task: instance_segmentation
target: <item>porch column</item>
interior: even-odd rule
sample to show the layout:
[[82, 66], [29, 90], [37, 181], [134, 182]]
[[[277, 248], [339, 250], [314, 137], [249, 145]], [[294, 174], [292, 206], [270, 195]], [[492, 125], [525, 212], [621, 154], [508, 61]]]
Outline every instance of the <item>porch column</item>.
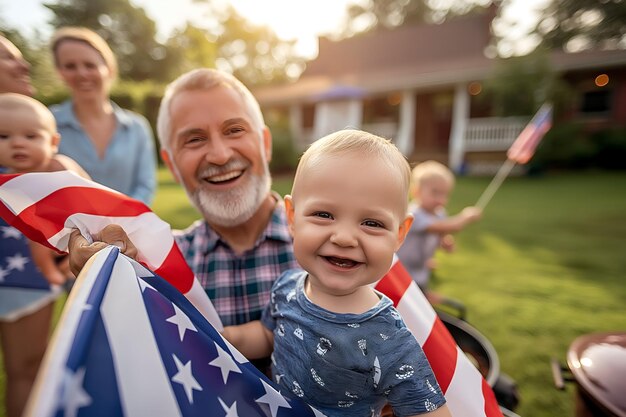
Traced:
[[335, 131], [347, 128], [361, 129], [362, 123], [363, 106], [360, 99], [353, 99], [347, 100], [324, 102], [320, 102], [316, 104], [315, 112], [314, 133], [313, 141]]
[[464, 157], [465, 148], [464, 137], [468, 122], [469, 117], [470, 103], [469, 95], [465, 84], [457, 84], [455, 88], [451, 130], [449, 142], [449, 166], [452, 171], [459, 173], [461, 169]]
[[402, 99], [400, 104], [399, 125], [395, 139], [395, 143], [399, 150], [406, 156], [410, 156], [414, 150], [415, 138], [415, 110], [416, 106], [415, 93], [412, 91], [404, 91], [402, 94]]
[[304, 138], [303, 128], [302, 125], [303, 121], [302, 112], [302, 104], [292, 104], [289, 108], [289, 123], [292, 139], [295, 143], [297, 148], [302, 148], [306, 143], [306, 138]]

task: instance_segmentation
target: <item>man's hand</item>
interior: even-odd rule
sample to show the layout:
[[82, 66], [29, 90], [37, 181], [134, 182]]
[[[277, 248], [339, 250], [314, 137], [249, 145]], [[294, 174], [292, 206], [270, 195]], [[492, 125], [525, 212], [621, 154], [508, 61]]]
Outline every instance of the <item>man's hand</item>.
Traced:
[[122, 227], [115, 224], [105, 226], [101, 232], [93, 236], [94, 242], [91, 244], [81, 235], [79, 230], [75, 229], [70, 235], [68, 246], [70, 271], [77, 276], [89, 258], [102, 249], [109, 245], [113, 245], [120, 248], [120, 252], [131, 258], [135, 259], [137, 255], [137, 250]]

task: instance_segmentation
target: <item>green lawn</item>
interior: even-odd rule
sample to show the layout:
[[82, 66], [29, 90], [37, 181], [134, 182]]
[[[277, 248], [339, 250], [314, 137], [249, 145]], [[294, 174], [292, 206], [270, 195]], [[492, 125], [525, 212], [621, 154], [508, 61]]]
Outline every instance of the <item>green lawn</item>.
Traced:
[[[454, 255], [441, 254], [436, 290], [463, 301], [468, 307], [468, 320], [492, 341], [499, 355], [502, 369], [518, 382], [522, 402], [517, 411], [521, 416], [573, 416], [573, 386], [562, 393], [553, 387], [549, 363], [550, 357], [557, 357], [564, 363], [568, 347], [576, 337], [590, 332], [626, 330], [626, 288], [624, 274], [626, 259], [623, 254], [626, 241], [626, 223], [622, 220], [626, 209], [626, 174], [581, 173], [574, 175], [557, 175], [538, 178], [509, 178], [487, 207], [483, 221], [472, 226], [458, 236], [458, 250]], [[452, 211], [475, 201], [486, 185], [485, 181], [478, 179], [461, 179], [454, 196]]]
[[[564, 363], [568, 347], [577, 336], [596, 331], [626, 330], [626, 289], [624, 274], [626, 267], [626, 224], [623, 220], [626, 207], [626, 173], [578, 173], [574, 174], [554, 174], [541, 177], [509, 178], [488, 205], [482, 221], [471, 226], [457, 236], [457, 251], [453, 254], [439, 254], [434, 289], [464, 302], [468, 311], [467, 320], [491, 341], [498, 353], [502, 370], [517, 381], [522, 401], [516, 411], [523, 417], [573, 416], [574, 387], [569, 386], [565, 392], [554, 389], [549, 363], [551, 357], [557, 357]], [[163, 169], [160, 173], [160, 186], [154, 207], [156, 213], [177, 228], [188, 226], [199, 215], [189, 204], [181, 189]], [[448, 211], [455, 213], [465, 205], [474, 204], [489, 182], [490, 178], [459, 178], [454, 194]], [[283, 195], [290, 189], [290, 179], [275, 180], [275, 189]]]

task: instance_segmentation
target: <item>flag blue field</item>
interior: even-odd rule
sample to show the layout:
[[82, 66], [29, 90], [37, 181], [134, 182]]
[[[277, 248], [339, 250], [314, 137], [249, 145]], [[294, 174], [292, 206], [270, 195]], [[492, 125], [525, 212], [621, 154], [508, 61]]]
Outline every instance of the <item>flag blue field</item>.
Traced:
[[49, 283], [39, 271], [33, 262], [27, 241], [23, 234], [0, 219], [0, 253], [4, 255], [0, 259], [0, 286], [25, 288], [32, 289], [50, 289]]
[[283, 392], [228, 343], [221, 336], [177, 289], [136, 262], [120, 254], [117, 248], [111, 246], [94, 255], [77, 280], [47, 353], [26, 411], [25, 416], [69, 416], [76, 417], [99, 416], [226, 416], [230, 417], [266, 416], [270, 417], [293, 416], [323, 416], [291, 393]]

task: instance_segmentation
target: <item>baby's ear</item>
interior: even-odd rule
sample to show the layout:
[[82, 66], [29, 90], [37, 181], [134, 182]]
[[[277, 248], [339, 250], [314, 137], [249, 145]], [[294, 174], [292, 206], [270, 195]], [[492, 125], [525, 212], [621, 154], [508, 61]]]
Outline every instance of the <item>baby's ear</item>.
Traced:
[[412, 224], [414, 219], [413, 214], [407, 212], [407, 214], [403, 221], [401, 222], [398, 230], [397, 243], [395, 250], [396, 252], [403, 243], [410, 228]]
[[58, 133], [56, 133], [51, 136], [51, 145], [53, 149], [53, 150], [55, 154], [58, 150], [58, 147], [61, 139], [61, 135]]
[[288, 226], [291, 235], [293, 236], [293, 230], [294, 218], [295, 216], [294, 211], [293, 200], [291, 195], [285, 195], [284, 199], [286, 211]]

